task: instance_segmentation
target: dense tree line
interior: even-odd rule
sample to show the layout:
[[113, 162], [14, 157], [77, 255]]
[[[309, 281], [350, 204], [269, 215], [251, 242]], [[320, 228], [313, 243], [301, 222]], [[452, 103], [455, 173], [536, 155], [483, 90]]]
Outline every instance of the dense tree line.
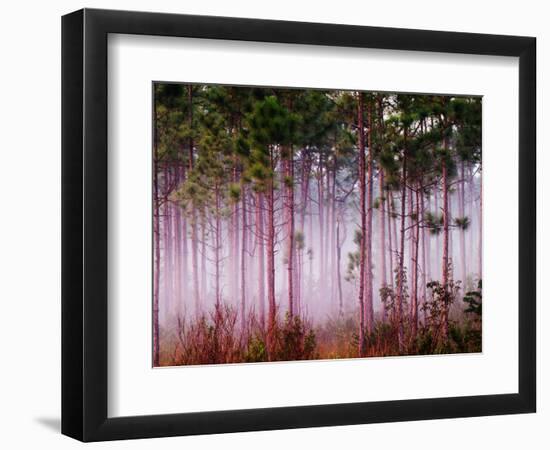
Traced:
[[482, 222], [481, 145], [481, 99], [469, 97], [204, 85], [154, 84], [153, 216], [154, 239], [153, 320], [155, 365], [184, 364], [472, 351], [481, 349], [481, 226]]

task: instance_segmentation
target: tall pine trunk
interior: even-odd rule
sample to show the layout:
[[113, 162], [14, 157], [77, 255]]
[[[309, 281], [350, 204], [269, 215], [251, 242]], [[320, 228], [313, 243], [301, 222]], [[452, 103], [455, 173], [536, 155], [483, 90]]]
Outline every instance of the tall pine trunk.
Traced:
[[483, 273], [482, 248], [483, 223], [482, 221], [483, 217], [482, 201], [483, 195], [482, 175], [480, 170], [479, 187], [479, 216], [478, 223], [479, 227], [478, 232], [478, 273], [479, 279], [482, 279]]
[[394, 252], [392, 238], [393, 233], [392, 232], [392, 223], [395, 221], [392, 217], [393, 213], [392, 209], [393, 199], [393, 195], [391, 191], [388, 191], [388, 198], [387, 217], [388, 237], [389, 255], [390, 271], [389, 275], [390, 285], [393, 290], [394, 286]]
[[[175, 303], [172, 313], [179, 315], [182, 309], [182, 257], [182, 230], [181, 209], [177, 203], [174, 207], [174, 238], [175, 242], [174, 251], [174, 269], [175, 275], [174, 279]], [[181, 181], [180, 164], [178, 160], [175, 169], [175, 188], [178, 189]]]
[[340, 241], [340, 220], [338, 219], [336, 226], [336, 258], [337, 282], [338, 298], [339, 316], [342, 317], [343, 315], [343, 293], [342, 288], [341, 265], [341, 250], [342, 244]]
[[330, 222], [331, 226], [330, 239], [330, 249], [331, 247], [330, 258], [331, 263], [330, 278], [332, 287], [331, 291], [333, 299], [337, 298], [338, 282], [338, 276], [339, 267], [337, 267], [337, 243], [336, 228], [337, 224], [336, 213], [336, 184], [337, 162], [336, 149], [333, 158], [333, 164], [331, 188], [331, 197], [330, 201], [331, 207], [331, 218]]
[[247, 242], [246, 238], [247, 230], [246, 231], [247, 223], [246, 196], [246, 191], [243, 183], [241, 183], [241, 197], [242, 203], [241, 207], [242, 211], [242, 228], [241, 251], [241, 264], [240, 268], [241, 272], [241, 310], [242, 330], [245, 331], [246, 321], [246, 262]]
[[220, 186], [216, 184], [215, 188], [215, 300], [216, 310], [218, 313], [221, 306], [221, 286], [220, 282], [221, 272], [221, 220], [220, 191]]
[[442, 269], [442, 286], [444, 290], [444, 302], [442, 314], [442, 338], [446, 341], [448, 334], [448, 307], [449, 285], [449, 204], [448, 181], [448, 171], [446, 158], [446, 154], [448, 147], [448, 140], [446, 136], [444, 139], [444, 153], [441, 164], [442, 168], [443, 219], [443, 253], [441, 271]]
[[[154, 255], [153, 294], [153, 364], [155, 367], [159, 366], [160, 345], [159, 338], [159, 295], [160, 273], [160, 234], [159, 185], [158, 177], [159, 167], [158, 132], [155, 124], [154, 131], [154, 160], [153, 177], [154, 175], [153, 186], [154, 236]], [[154, 106], [155, 123], [158, 124], [157, 110], [156, 106], [157, 102], [155, 98]]]
[[366, 323], [367, 331], [370, 335], [373, 331], [374, 323], [373, 292], [373, 281], [372, 242], [373, 202], [373, 159], [372, 136], [373, 132], [372, 109], [372, 101], [369, 101], [368, 108], [368, 151], [367, 174], [367, 203], [366, 246], [366, 292], [365, 301]]
[[290, 147], [286, 149], [288, 152], [286, 164], [287, 168], [287, 211], [288, 233], [288, 264], [287, 268], [288, 272], [287, 278], [288, 284], [288, 311], [291, 318], [295, 314], [294, 305], [294, 291], [295, 287], [294, 282], [295, 244], [295, 232], [294, 227], [295, 223], [294, 212], [294, 172], [293, 149], [291, 145]]
[[206, 212], [202, 212], [201, 215], [201, 268], [200, 287], [200, 291], [203, 298], [206, 299], [207, 295], [207, 271], [206, 267], [207, 257], [207, 251], [206, 240], [207, 236], [206, 231], [207, 231], [206, 220]]
[[258, 298], [259, 306], [260, 322], [262, 329], [265, 327], [265, 260], [264, 237], [263, 214], [263, 197], [261, 192], [256, 192], [256, 209], [255, 213], [256, 215], [255, 219], [256, 229], [256, 243], [258, 255], [258, 280], [259, 284], [258, 289]]
[[[191, 216], [192, 214], [191, 233], [192, 261], [193, 281], [193, 294], [195, 306], [195, 314], [199, 314], [200, 310], [199, 274], [198, 271], [198, 244], [197, 221], [197, 211], [193, 199], [191, 202]], [[188, 85], [188, 125], [191, 130], [193, 129], [193, 89], [192, 85]], [[189, 139], [188, 157], [189, 173], [193, 172], [194, 164], [194, 140], [191, 132]]]
[[324, 245], [324, 193], [323, 170], [323, 156], [321, 152], [320, 157], [319, 164], [318, 187], [318, 209], [319, 231], [318, 240], [319, 238], [319, 273], [318, 290], [320, 294], [324, 294], [326, 292], [325, 287], [326, 286], [324, 277], [326, 260], [325, 262]]
[[358, 110], [357, 115], [359, 142], [359, 177], [360, 199], [361, 235], [360, 244], [359, 291], [358, 296], [360, 311], [359, 338], [359, 353], [361, 357], [365, 356], [366, 351], [365, 330], [365, 283], [366, 261], [366, 229], [367, 225], [366, 208], [366, 184], [365, 151], [364, 122], [364, 103], [363, 94], [358, 91]]
[[[384, 194], [384, 173], [381, 167], [379, 170], [379, 195], [380, 199], [379, 210], [379, 228], [380, 232], [379, 243], [380, 274], [381, 276], [380, 280], [382, 288], [387, 286], [386, 261], [386, 235], [385, 228], [386, 224], [385, 217], [386, 200]], [[383, 308], [383, 320], [387, 320], [387, 312], [385, 306]]]
[[[267, 265], [268, 295], [269, 314], [268, 323], [268, 352], [271, 359], [274, 348], [274, 340], [276, 313], [275, 290], [275, 260], [274, 256], [275, 250], [275, 233], [274, 212], [275, 208], [274, 201], [274, 186], [273, 177], [268, 180], [267, 193]], [[274, 165], [273, 148], [270, 148], [270, 167], [274, 170]]]
[[[426, 243], [426, 263], [427, 281], [431, 281], [433, 278], [431, 267], [432, 267], [431, 260], [432, 255], [431, 250], [431, 236], [430, 232], [428, 228], [424, 228], [424, 232]], [[428, 192], [427, 197], [427, 210], [431, 212], [431, 194], [432, 193]], [[423, 214], [423, 218], [425, 217], [426, 211], [424, 210]]]
[[[422, 239], [422, 254], [421, 258], [422, 262], [422, 276], [421, 280], [422, 284], [422, 308], [424, 312], [424, 324], [428, 323], [427, 322], [427, 311], [426, 307], [427, 293], [427, 287], [426, 287], [428, 278], [427, 269], [427, 263], [426, 248], [429, 242], [429, 236], [427, 239], [427, 230], [423, 225], [422, 227], [421, 235]], [[420, 199], [421, 203], [420, 208], [420, 220], [422, 224], [425, 216], [425, 196], [423, 187], [421, 187], [421, 194]], [[430, 254], [428, 250], [428, 259]]]
[[397, 289], [397, 304], [398, 338], [399, 351], [403, 352], [405, 348], [404, 343], [403, 305], [404, 289], [404, 261], [405, 239], [405, 220], [406, 212], [407, 190], [407, 137], [408, 131], [405, 127], [404, 134], [404, 142], [403, 165], [402, 170], [401, 203], [400, 232], [400, 241], [399, 246], [400, 248], [398, 256], [399, 261], [398, 266]]
[[419, 207], [419, 189], [417, 189], [415, 193], [415, 211], [417, 219], [412, 230], [413, 232], [413, 246], [412, 269], [412, 292], [411, 311], [412, 333], [412, 341], [414, 342], [416, 339], [418, 328], [418, 274], [419, 240], [419, 234], [420, 230], [419, 221], [419, 216], [420, 212]]
[[[436, 255], [435, 255], [437, 263], [435, 267], [435, 273], [433, 278], [440, 279], [441, 277], [440, 271], [441, 263], [440, 265], [441, 257], [441, 242], [440, 235], [439, 231], [436, 235]], [[439, 218], [441, 213], [439, 205], [439, 199], [440, 195], [439, 190], [436, 185], [434, 188], [434, 205], [436, 214], [436, 218]]]
[[[396, 267], [399, 266], [398, 257], [399, 250], [400, 246], [398, 238], [397, 229], [397, 214], [395, 205], [394, 200], [393, 192], [390, 192], [390, 197], [392, 205], [394, 205], [394, 216], [391, 221], [391, 230], [393, 238], [394, 248], [394, 272]], [[392, 273], [392, 278], [394, 284], [395, 281], [395, 274], [396, 273]]]
[[171, 175], [168, 164], [166, 162], [164, 169], [164, 194], [163, 217], [164, 251], [163, 272], [164, 278], [163, 313], [166, 318], [173, 304], [173, 288], [172, 283], [173, 279], [172, 256], [173, 256], [172, 247], [172, 230], [171, 217], [172, 219], [171, 203], [169, 199], [171, 181], [170, 176]]
[[[237, 200], [233, 204], [233, 210], [231, 215], [230, 234], [230, 239], [229, 237], [231, 251], [230, 258], [230, 265], [229, 269], [231, 290], [231, 301], [237, 302], [239, 297], [239, 273], [240, 247], [239, 243], [240, 239], [239, 228], [239, 205]], [[237, 183], [238, 180], [236, 156], [234, 154], [233, 159], [233, 183]]]
[[[466, 280], [466, 259], [465, 236], [465, 231], [462, 227], [459, 231], [459, 236], [461, 273], [462, 287], [463, 291], [464, 291]], [[464, 219], [465, 215], [465, 165], [464, 161], [461, 161], [461, 174], [460, 189], [459, 210], [459, 214], [462, 219]]]

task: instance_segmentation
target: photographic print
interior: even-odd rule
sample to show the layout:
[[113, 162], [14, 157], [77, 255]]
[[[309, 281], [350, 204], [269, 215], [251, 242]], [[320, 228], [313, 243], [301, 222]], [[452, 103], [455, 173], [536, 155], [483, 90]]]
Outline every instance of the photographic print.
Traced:
[[153, 367], [167, 366], [333, 359], [482, 352], [482, 98], [475, 96], [397, 93], [297, 88], [257, 87], [154, 82], [153, 86], [152, 205], [153, 239]]

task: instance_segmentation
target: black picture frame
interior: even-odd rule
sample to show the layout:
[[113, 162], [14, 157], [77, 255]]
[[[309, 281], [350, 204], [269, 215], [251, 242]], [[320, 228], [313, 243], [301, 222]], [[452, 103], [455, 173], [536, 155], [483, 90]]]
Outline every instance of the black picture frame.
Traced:
[[[62, 433], [83, 441], [91, 441], [341, 425], [536, 412], [536, 86], [536, 38], [528, 37], [461, 33], [233, 18], [84, 9], [62, 17]], [[109, 418], [107, 414], [108, 383], [107, 376], [107, 233], [107, 37], [109, 33], [251, 41], [487, 55], [519, 57], [519, 289], [517, 293], [519, 312], [519, 384], [517, 393], [473, 396], [271, 408]]]

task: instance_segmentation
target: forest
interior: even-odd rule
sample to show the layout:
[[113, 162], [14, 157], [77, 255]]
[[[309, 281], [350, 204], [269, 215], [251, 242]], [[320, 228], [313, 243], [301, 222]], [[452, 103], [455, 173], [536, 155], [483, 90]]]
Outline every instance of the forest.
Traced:
[[482, 344], [482, 98], [465, 96], [171, 83], [153, 83], [153, 190], [152, 194], [153, 228], [153, 367], [164, 366], [285, 361], [480, 352]]

